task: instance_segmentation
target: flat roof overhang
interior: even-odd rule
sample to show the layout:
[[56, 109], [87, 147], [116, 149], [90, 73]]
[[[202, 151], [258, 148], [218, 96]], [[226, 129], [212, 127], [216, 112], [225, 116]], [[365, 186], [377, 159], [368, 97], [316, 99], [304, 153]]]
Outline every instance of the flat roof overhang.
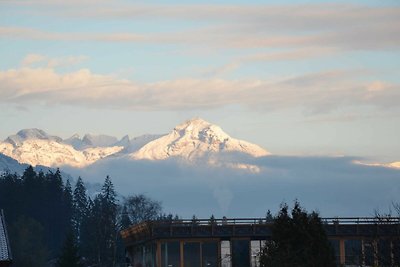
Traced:
[[[211, 238], [215, 239], [228, 240], [232, 238], [248, 238], [252, 240], [264, 240], [271, 237], [273, 221], [269, 221], [264, 218], [237, 218], [233, 219], [217, 219], [213, 220], [207, 219], [185, 220], [148, 221], [134, 225], [122, 231], [121, 234], [126, 246], [133, 246], [148, 242], [155, 240], [192, 239], [202, 239]], [[347, 238], [349, 239], [356, 238], [387, 238], [400, 237], [400, 217], [371, 218], [353, 218], [348, 217], [344, 218], [323, 218], [321, 219], [329, 239]]]

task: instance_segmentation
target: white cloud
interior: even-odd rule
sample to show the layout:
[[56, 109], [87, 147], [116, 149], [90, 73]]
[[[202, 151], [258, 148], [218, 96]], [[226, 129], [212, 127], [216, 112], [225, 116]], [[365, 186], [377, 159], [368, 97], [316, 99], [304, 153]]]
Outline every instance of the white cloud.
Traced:
[[26, 56], [21, 63], [21, 65], [25, 67], [27, 66], [31, 66], [33, 64], [44, 61], [45, 59], [46, 58], [42, 55], [38, 54], [30, 54]]
[[169, 110], [215, 108], [235, 104], [260, 109], [278, 109], [296, 107], [302, 107], [308, 111], [318, 112], [322, 111], [326, 112], [342, 106], [356, 106], [363, 105], [383, 107], [398, 106], [395, 100], [400, 98], [399, 85], [386, 83], [384, 87], [380, 86], [380, 90], [370, 90], [378, 85], [374, 82], [368, 85], [357, 80], [363, 73], [359, 71], [335, 71], [316, 73], [297, 77], [285, 78], [275, 81], [245, 79], [241, 80], [230, 80], [218, 78], [198, 79], [186, 78], [148, 83], [142, 83], [118, 78], [113, 75], [102, 75], [93, 73], [87, 69], [81, 69], [73, 72], [61, 73], [49, 67], [37, 68], [23, 67], [19, 69], [11, 69], [0, 72], [0, 98], [3, 103], [39, 103], [47, 105], [56, 104], [143, 110]]
[[49, 57], [44, 55], [36, 54], [29, 54], [22, 60], [21, 65], [23, 67], [30, 67], [35, 64], [35, 65], [38, 64], [48, 68], [52, 68], [69, 66], [79, 64], [86, 60], [87, 60], [88, 57], [84, 56], [77, 56], [55, 57]]
[[[198, 21], [203, 22], [204, 27], [192, 26], [187, 27], [183, 30], [176, 28], [166, 32], [161, 32], [148, 27], [144, 33], [115, 31], [105, 32], [51, 32], [40, 29], [19, 27], [0, 27], [0, 37], [42, 40], [65, 41], [90, 41], [148, 43], [161, 45], [166, 43], [171, 44], [182, 44], [200, 47], [216, 47], [221, 49], [284, 48], [300, 49], [365, 50], [398, 49], [400, 42], [400, 7], [385, 7], [345, 4], [314, 4], [292, 5], [152, 5], [119, 3], [119, 5], [108, 2], [98, 3], [96, 10], [89, 3], [76, 5], [66, 2], [62, 13], [52, 12], [52, 8], [60, 9], [60, 2], [53, 4], [45, 1], [44, 5], [49, 8], [31, 9], [32, 15], [43, 16], [63, 16], [69, 19], [102, 20], [116, 19], [141, 20], [181, 20], [185, 22]], [[285, 58], [300, 58], [296, 55], [286, 55]]]

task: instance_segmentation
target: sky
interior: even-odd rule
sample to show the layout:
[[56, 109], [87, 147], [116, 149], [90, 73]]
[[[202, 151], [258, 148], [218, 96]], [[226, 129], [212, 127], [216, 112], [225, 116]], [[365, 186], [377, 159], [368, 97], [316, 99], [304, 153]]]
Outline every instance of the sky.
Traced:
[[233, 137], [243, 139], [260, 145], [275, 155], [334, 156], [340, 155], [361, 157], [370, 162], [400, 162], [400, 1], [390, 1], [202, 1], [44, 0], [0, 0], [0, 140], [25, 128], [40, 128], [51, 134], [66, 138], [76, 133], [108, 134], [121, 137], [128, 133], [131, 137], [147, 133], [168, 133], [176, 125], [193, 117], [200, 117], [218, 125]]

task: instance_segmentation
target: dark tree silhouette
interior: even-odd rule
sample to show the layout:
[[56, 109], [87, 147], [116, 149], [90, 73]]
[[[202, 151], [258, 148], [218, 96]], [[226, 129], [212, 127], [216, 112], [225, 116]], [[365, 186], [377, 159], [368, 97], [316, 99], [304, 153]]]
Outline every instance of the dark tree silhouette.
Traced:
[[309, 213], [300, 206], [299, 202], [296, 201], [290, 215], [287, 204], [283, 204], [277, 216], [273, 220], [272, 233], [272, 237], [263, 249], [260, 258], [260, 266], [265, 267], [290, 267], [294, 266], [301, 267], [318, 267], [322, 266], [326, 267], [335, 266], [334, 254], [329, 242], [318, 213], [315, 212]]
[[78, 252], [78, 247], [77, 247], [75, 238], [72, 231], [67, 235], [67, 236], [64, 242], [61, 254], [58, 260], [57, 265], [59, 267], [80, 267], [84, 266], [81, 263], [81, 259]]

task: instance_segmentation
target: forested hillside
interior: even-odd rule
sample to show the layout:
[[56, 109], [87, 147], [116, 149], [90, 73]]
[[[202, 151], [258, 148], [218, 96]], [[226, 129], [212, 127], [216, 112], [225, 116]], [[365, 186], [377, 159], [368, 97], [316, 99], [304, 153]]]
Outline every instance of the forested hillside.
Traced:
[[[100, 193], [93, 196], [88, 196], [83, 180], [79, 177], [73, 187], [68, 180], [64, 181], [59, 170], [46, 173], [41, 172], [36, 173], [30, 165], [24, 172], [22, 176], [10, 173], [5, 173], [0, 176], [0, 207], [5, 213], [14, 260], [14, 266], [18, 267], [35, 266], [65, 266], [65, 261], [72, 260], [70, 256], [66, 256], [75, 250], [76, 265], [66, 262], [71, 266], [121, 266], [125, 261], [123, 245], [119, 235], [119, 231], [130, 224], [145, 219], [165, 218], [161, 210], [161, 204], [142, 195], [132, 195], [122, 201], [118, 200], [110, 177], [106, 177]], [[143, 207], [149, 211], [145, 213], [137, 207]], [[148, 214], [146, 218], [140, 214]]]

